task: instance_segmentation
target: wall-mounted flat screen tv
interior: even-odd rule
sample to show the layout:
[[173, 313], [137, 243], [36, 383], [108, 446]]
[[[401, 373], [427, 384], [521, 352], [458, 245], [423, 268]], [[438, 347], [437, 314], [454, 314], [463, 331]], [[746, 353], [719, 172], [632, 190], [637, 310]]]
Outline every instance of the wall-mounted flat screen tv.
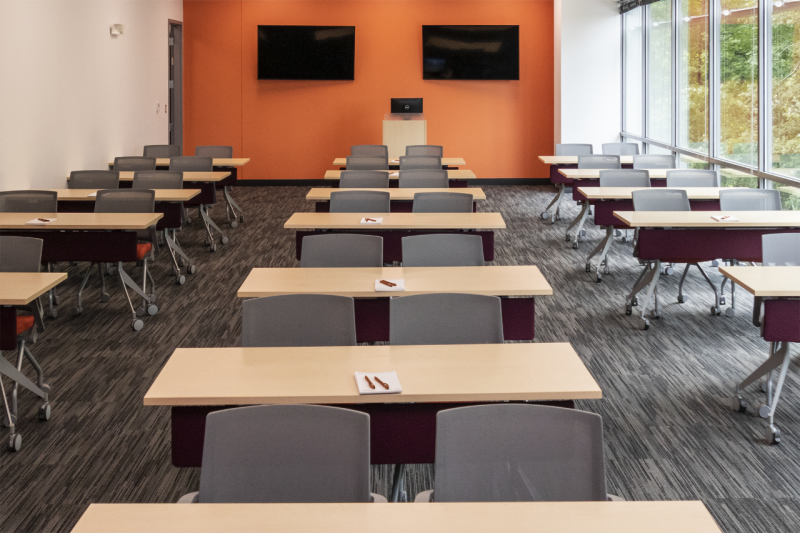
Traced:
[[258, 80], [354, 80], [355, 26], [288, 26], [258, 25]]
[[486, 25], [468, 26], [464, 25], [438, 26], [425, 25], [422, 32], [423, 40], [423, 79], [430, 80], [519, 80], [519, 25], [496, 26]]

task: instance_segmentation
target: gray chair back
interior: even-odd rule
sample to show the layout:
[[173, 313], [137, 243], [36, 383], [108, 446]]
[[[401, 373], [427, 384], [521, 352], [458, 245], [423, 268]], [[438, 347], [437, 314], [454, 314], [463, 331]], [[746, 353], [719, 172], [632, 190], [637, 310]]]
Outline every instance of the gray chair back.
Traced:
[[332, 192], [330, 196], [330, 213], [390, 213], [390, 193], [382, 191], [362, 191], [354, 190], [352, 191], [340, 191]]
[[555, 149], [555, 156], [572, 156], [589, 155], [593, 154], [593, 144], [556, 144]]
[[39, 272], [40, 270], [43, 241], [44, 240], [30, 237], [8, 236], [0, 236], [0, 272]]
[[484, 254], [481, 236], [452, 233], [443, 233], [405, 237], [401, 238], [402, 246], [402, 259], [404, 267], [449, 267], [472, 266], [484, 266]]
[[205, 156], [180, 156], [170, 158], [169, 171], [185, 172], [209, 172], [213, 171], [213, 158]]
[[439, 158], [443, 158], [443, 146], [433, 145], [409, 145], [406, 147], [405, 156], [434, 156]]
[[346, 170], [341, 172], [339, 184], [339, 188], [389, 188], [389, 173], [381, 171], [365, 170]]
[[310, 405], [261, 405], [217, 411], [207, 414], [198, 503], [365, 503], [370, 501], [370, 418], [368, 414], [345, 408]]
[[143, 150], [143, 157], [167, 158], [181, 156], [181, 146], [177, 145], [146, 145]]
[[0, 212], [35, 213], [57, 213], [57, 191], [24, 190], [18, 191], [6, 191], [0, 192]]
[[633, 169], [672, 169], [676, 168], [676, 161], [674, 155], [645, 154], [647, 155], [633, 155]]
[[384, 145], [353, 145], [351, 148], [351, 156], [376, 156], [388, 159], [388, 146]]
[[654, 188], [649, 190], [645, 190], [633, 191], [632, 195], [634, 208], [635, 211], [690, 211], [691, 209], [687, 193], [685, 190], [675, 190]]
[[722, 189], [720, 192], [720, 209], [726, 211], [767, 211], [782, 210], [780, 191], [774, 190], [744, 189]]
[[434, 501], [439, 502], [602, 501], [607, 501], [603, 445], [602, 419], [599, 415], [574, 409], [524, 404], [493, 404], [442, 410], [437, 414], [434, 480]]
[[233, 158], [233, 151], [231, 146], [208, 145], [206, 146], [197, 146], [195, 150], [195, 156], [218, 158]]
[[471, 213], [473, 210], [473, 195], [465, 193], [435, 192], [421, 193], [417, 192], [414, 196], [412, 212], [417, 213]]
[[720, 187], [720, 181], [719, 174], [714, 170], [685, 169], [673, 170], [666, 172], [666, 187]]
[[346, 166], [347, 170], [388, 170], [389, 168], [388, 156], [361, 156], [352, 155], [347, 157], [346, 162]]
[[578, 156], [578, 169], [621, 169], [620, 156], [608, 155], [585, 155], [583, 156]]
[[442, 166], [440, 157], [432, 156], [399, 156], [399, 166], [400, 170], [427, 169], [440, 169], [441, 171]]
[[621, 155], [619, 156], [635, 155], [639, 155], [639, 146], [635, 143], [606, 143], [602, 145], [602, 153], [609, 155]]
[[453, 293], [434, 293], [391, 298], [390, 303], [390, 344], [395, 345], [477, 344], [503, 342], [502, 312], [500, 298], [493, 296]]
[[183, 189], [183, 173], [172, 171], [138, 171], [134, 173], [132, 189]]
[[787, 233], [783, 234], [766, 234], [762, 236], [762, 264], [765, 266], [800, 266], [800, 234], [796, 233]]
[[155, 205], [155, 191], [139, 189], [113, 189], [109, 190], [98, 190], [94, 208], [94, 213], [153, 213]]
[[115, 170], [86, 170], [82, 171], [71, 171], [68, 183], [68, 189], [115, 189], [119, 188], [119, 171]]
[[351, 346], [356, 344], [354, 305], [353, 298], [340, 296], [313, 294], [291, 294], [245, 300], [243, 304], [243, 324], [242, 347], [324, 346]]
[[148, 170], [153, 171], [156, 167], [156, 157], [132, 156], [128, 156], [126, 157], [116, 157], [114, 161], [113, 169], [120, 172], [127, 171]]
[[326, 235], [303, 236], [302, 245], [301, 268], [335, 268], [358, 267], [383, 267], [383, 238], [378, 236], [354, 234], [326, 234]]
[[599, 183], [600, 187], [651, 187], [649, 172], [646, 170], [620, 169], [618, 170], [601, 170], [599, 173]]
[[428, 169], [400, 170], [398, 174], [399, 188], [449, 188], [449, 180], [447, 170], [439, 169]]

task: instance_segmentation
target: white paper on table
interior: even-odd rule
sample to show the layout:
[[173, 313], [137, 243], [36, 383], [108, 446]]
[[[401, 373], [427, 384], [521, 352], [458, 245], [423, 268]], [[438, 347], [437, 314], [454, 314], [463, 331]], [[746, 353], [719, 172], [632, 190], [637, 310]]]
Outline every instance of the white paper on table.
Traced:
[[91, 193], [86, 196], [88, 197], [95, 197], [97, 196], [97, 192], [93, 192], [95, 193]]
[[399, 159], [392, 159], [391, 158], [390, 163], [398, 163], [399, 165]]
[[360, 224], [365, 225], [378, 225], [382, 223], [383, 218], [381, 217], [372, 218], [369, 222], [366, 217], [361, 219]]
[[390, 179], [393, 178], [399, 178], [399, 171], [397, 172], [390, 172], [389, 175]]
[[711, 218], [719, 222], [735, 222], [739, 221], [739, 219], [731, 215], [713, 215]]
[[42, 221], [37, 218], [26, 222], [27, 225], [46, 225], [51, 222], [53, 222], [57, 220], [56, 218], [44, 219], [47, 221]]
[[[363, 395], [368, 394], [394, 394], [401, 393], [402, 389], [399, 380], [395, 371], [389, 371], [387, 372], [355, 372], [355, 377], [359, 393]], [[368, 376], [374, 385], [375, 389], [370, 388], [365, 376]], [[388, 390], [378, 383], [376, 377], [388, 385]]]
[[404, 285], [404, 279], [387, 279], [383, 281], [388, 281], [397, 284], [393, 287], [390, 287], [379, 282], [382, 280], [375, 280], [375, 290], [379, 292], [396, 292], [405, 290]]

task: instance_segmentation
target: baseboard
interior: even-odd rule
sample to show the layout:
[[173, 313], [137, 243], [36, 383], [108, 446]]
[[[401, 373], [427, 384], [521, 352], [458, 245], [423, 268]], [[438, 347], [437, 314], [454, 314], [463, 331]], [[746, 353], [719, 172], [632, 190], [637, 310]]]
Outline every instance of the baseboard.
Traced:
[[[237, 186], [296, 186], [327, 187], [331, 186], [333, 180], [319, 179], [280, 179], [272, 180], [244, 179], [237, 181]], [[502, 185], [546, 185], [550, 183], [549, 178], [486, 178], [484, 179], [477, 179], [465, 180], [471, 185], [479, 186]]]

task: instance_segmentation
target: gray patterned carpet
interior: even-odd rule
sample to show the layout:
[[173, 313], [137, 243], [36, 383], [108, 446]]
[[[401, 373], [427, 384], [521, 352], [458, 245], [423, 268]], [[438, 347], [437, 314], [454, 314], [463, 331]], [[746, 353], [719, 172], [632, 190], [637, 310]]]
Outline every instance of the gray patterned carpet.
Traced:
[[[768, 447], [761, 440], [763, 421], [752, 414], [735, 414], [726, 405], [734, 383], [763, 361], [768, 347], [750, 323], [752, 300], [740, 289], [736, 318], [710, 315], [711, 294], [695, 272], [688, 283], [689, 304], [676, 304], [678, 276], [662, 277], [662, 317], [646, 332], [634, 329], [634, 318], [624, 316], [624, 296], [639, 272], [628, 245], [616, 244], [611, 255], [613, 272], [598, 285], [583, 269], [585, 256], [603, 234], [590, 223], [586, 243], [576, 252], [564, 240], [565, 221], [551, 226], [538, 216], [553, 194], [549, 187], [491, 186], [480, 211], [502, 211], [509, 229], [497, 232], [497, 264], [537, 264], [554, 288], [554, 296], [537, 300], [537, 342], [570, 341], [604, 391], [604, 400], [579, 402], [579, 408], [601, 414], [604, 419], [608, 490], [629, 500], [701, 499], [725, 532], [798, 531], [800, 522], [800, 405], [796, 367], [792, 367], [777, 421], [784, 435], [782, 444]], [[32, 349], [44, 367], [52, 391], [53, 419], [43, 424], [36, 420], [37, 401], [29, 394], [22, 393], [19, 424], [24, 448], [15, 454], [0, 449], [0, 531], [68, 532], [91, 502], [171, 502], [199, 487], [199, 469], [177, 469], [170, 464], [169, 409], [141, 406], [144, 394], [175, 347], [235, 346], [240, 343], [241, 305], [235, 292], [252, 267], [295, 267], [293, 234], [281, 226], [292, 212], [314, 208], [304, 200], [308, 187], [241, 187], [234, 192], [248, 216], [245, 224], [226, 230], [232, 241], [211, 254], [202, 245], [203, 236], [197, 221], [180, 235], [199, 268], [182, 288], [173, 283], [165, 256], [155, 266], [160, 313], [146, 319], [144, 331], [133, 333], [117, 282], [110, 281], [111, 302], [100, 304], [96, 282], [90, 285], [82, 316], [71, 316], [76, 288], [85, 264], [69, 269], [70, 279], [62, 285], [59, 314]], [[406, 477], [409, 498], [432, 486], [432, 465], [412, 465]], [[374, 467], [373, 490], [387, 495], [392, 467]], [[757, 405], [764, 398], [754, 385], [745, 395], [751, 405]], [[218, 220], [224, 215], [219, 207], [211, 214]], [[578, 208], [569, 205], [566, 215], [576, 215]], [[722, 279], [712, 268], [712, 279]]]

